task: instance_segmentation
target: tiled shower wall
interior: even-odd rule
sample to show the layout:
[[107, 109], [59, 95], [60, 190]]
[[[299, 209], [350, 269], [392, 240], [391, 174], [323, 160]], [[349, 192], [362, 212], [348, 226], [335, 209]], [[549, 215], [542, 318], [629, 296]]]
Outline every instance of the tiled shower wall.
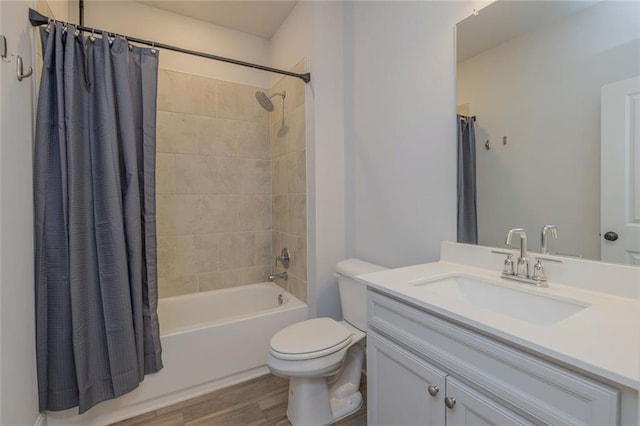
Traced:
[[[270, 128], [273, 206], [273, 233], [272, 242], [273, 256], [277, 256], [284, 247], [288, 248], [291, 256], [288, 283], [278, 282], [283, 287], [288, 287], [295, 296], [307, 302], [307, 263], [306, 176], [305, 97], [305, 84], [299, 79], [291, 77], [284, 77], [270, 89], [272, 94], [286, 91], [284, 103], [284, 127], [282, 123], [282, 98], [278, 96], [272, 98], [276, 109], [270, 115]], [[302, 61], [293, 68], [293, 72], [304, 73], [304, 62]], [[277, 272], [283, 271], [280, 264]]]
[[165, 70], [159, 70], [157, 137], [157, 220], [159, 293], [161, 297], [229, 287], [265, 281], [272, 268], [272, 167], [269, 135], [269, 114], [260, 107], [253, 96], [257, 88]]
[[[301, 80], [289, 77], [282, 78], [271, 90], [271, 94], [286, 90], [284, 127], [282, 123], [282, 99], [274, 96], [275, 111], [269, 115], [254, 99], [257, 88], [160, 69], [158, 91], [157, 158], [156, 176], [157, 182], [158, 266], [160, 297], [231, 287], [265, 281], [267, 275], [273, 271], [273, 260], [283, 247], [288, 247], [292, 258], [288, 283], [278, 282], [303, 301], [307, 301], [306, 258], [306, 158], [304, 84]], [[293, 68], [293, 72], [305, 72], [302, 62]]]

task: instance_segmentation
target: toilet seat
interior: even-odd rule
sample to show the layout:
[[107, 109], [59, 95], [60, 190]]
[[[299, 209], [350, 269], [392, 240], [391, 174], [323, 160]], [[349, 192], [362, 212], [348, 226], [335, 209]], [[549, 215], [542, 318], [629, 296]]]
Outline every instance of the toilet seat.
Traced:
[[350, 345], [353, 339], [353, 333], [342, 324], [330, 318], [316, 318], [291, 325], [276, 333], [270, 341], [270, 354], [276, 358], [284, 360], [306, 360], [323, 357], [337, 352]]

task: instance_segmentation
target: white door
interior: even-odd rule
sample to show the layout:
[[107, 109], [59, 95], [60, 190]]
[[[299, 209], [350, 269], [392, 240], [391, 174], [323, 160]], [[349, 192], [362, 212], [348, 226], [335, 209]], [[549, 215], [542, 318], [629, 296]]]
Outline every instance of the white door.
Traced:
[[606, 85], [601, 90], [601, 258], [604, 261], [640, 265], [640, 76]]

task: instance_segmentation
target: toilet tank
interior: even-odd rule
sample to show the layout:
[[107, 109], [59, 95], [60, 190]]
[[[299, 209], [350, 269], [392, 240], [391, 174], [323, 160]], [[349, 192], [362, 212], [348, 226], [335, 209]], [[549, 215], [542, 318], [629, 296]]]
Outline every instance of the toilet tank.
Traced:
[[363, 331], [366, 331], [366, 285], [355, 281], [354, 276], [381, 271], [387, 268], [357, 259], [347, 259], [336, 263], [336, 272], [338, 276], [338, 283], [343, 315], [345, 321]]

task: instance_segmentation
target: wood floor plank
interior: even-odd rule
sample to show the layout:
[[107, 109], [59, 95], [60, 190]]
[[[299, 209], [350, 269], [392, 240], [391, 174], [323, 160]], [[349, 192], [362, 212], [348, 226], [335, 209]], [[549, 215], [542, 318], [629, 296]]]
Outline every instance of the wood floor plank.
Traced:
[[[286, 412], [288, 400], [288, 380], [268, 374], [260, 377], [175, 404], [116, 423], [113, 426], [267, 426], [292, 426], [286, 416]], [[357, 412], [337, 423], [336, 426], [366, 426], [366, 379], [361, 383], [361, 390], [365, 403]]]
[[216, 413], [197, 419], [185, 423], [184, 426], [256, 426], [265, 424], [265, 420], [263, 416], [262, 411], [257, 403], [254, 403], [247, 406], [243, 406], [236, 409], [220, 413]]

